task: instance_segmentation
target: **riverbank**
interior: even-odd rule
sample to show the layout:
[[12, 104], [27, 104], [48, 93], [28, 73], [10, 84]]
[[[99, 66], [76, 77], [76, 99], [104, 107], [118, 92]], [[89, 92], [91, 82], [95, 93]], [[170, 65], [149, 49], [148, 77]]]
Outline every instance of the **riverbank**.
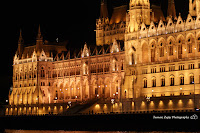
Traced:
[[52, 115], [40, 116], [6, 116], [0, 118], [1, 127], [5, 129], [12, 129], [35, 130], [55, 130], [88, 131], [200, 131], [200, 112], [176, 112], [172, 113], [137, 113], [131, 114], [127, 113], [121, 114], [107, 114], [79, 115], [57, 116]]

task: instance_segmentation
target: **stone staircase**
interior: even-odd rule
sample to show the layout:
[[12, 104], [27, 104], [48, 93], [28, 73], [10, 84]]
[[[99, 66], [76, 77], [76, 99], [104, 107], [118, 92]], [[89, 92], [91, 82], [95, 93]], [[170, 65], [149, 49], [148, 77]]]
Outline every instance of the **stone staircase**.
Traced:
[[60, 115], [73, 115], [77, 114], [83, 110], [84, 110], [90, 107], [99, 101], [99, 99], [95, 99], [97, 98], [93, 99], [92, 99], [82, 103], [78, 103], [71, 106], [68, 110], [64, 112], [59, 114]]

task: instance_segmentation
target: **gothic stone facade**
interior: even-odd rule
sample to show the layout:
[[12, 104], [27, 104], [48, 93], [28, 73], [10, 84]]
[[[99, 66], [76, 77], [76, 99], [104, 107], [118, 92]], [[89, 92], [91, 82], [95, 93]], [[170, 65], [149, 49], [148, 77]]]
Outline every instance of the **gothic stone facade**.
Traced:
[[[18, 50], [14, 58], [13, 71], [13, 88], [9, 96], [9, 100], [10, 106], [6, 109], [8, 115], [17, 114], [44, 114], [50, 112], [58, 113], [64, 111], [68, 107], [63, 103], [68, 103], [80, 101], [86, 101], [98, 97], [106, 99], [114, 98], [122, 102], [126, 110], [153, 110], [158, 109], [162, 110], [181, 109], [192, 109], [199, 107], [200, 81], [200, 4], [199, 0], [190, 1], [189, 5], [190, 9], [187, 19], [183, 21], [181, 16], [167, 16], [167, 21], [159, 20], [156, 25], [153, 21], [155, 19], [151, 9], [149, 0], [130, 0], [129, 12], [125, 12], [125, 17], [117, 15], [125, 9], [125, 6], [115, 8], [110, 21], [109, 19], [106, 7], [106, 2], [102, 0], [101, 9], [101, 17], [97, 21], [97, 45], [111, 44], [109, 46], [97, 47], [93, 51], [85, 45], [83, 50], [81, 50], [80, 55], [72, 59], [68, 51], [66, 55], [61, 51], [67, 51], [63, 45], [48, 45], [47, 41], [44, 42], [39, 28], [36, 45], [28, 47], [23, 47], [23, 40], [21, 34], [20, 35]], [[170, 6], [168, 9], [172, 9], [173, 13], [168, 12], [168, 14], [175, 14], [175, 8], [174, 1], [169, 0]], [[56, 51], [57, 55], [54, 57], [51, 51]], [[124, 42], [124, 49], [122, 45], [120, 42]]]

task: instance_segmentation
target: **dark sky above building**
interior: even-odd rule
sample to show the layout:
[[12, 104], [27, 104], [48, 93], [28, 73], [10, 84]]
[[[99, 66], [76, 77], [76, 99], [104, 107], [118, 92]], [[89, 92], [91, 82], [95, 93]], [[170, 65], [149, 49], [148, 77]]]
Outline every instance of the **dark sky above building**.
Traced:
[[[68, 48], [77, 47], [83, 47], [86, 41], [89, 45], [96, 45], [95, 39], [96, 35], [94, 31], [96, 27], [96, 20], [100, 15], [100, 4], [101, 0], [70, 0], [68, 1], [61, 1], [63, 2], [54, 1], [50, 3], [34, 3], [32, 7], [31, 4], [27, 5], [24, 3], [19, 4], [20, 6], [16, 5], [16, 10], [12, 10], [15, 14], [15, 21], [9, 19], [9, 23], [5, 24], [2, 28], [4, 33], [2, 45], [4, 46], [1, 52], [1, 55], [3, 64], [2, 68], [3, 70], [0, 75], [1, 86], [0, 93], [0, 102], [3, 98], [7, 97], [9, 88], [12, 84], [12, 67], [13, 57], [17, 49], [17, 45], [19, 34], [20, 29], [22, 29], [22, 34], [25, 41], [25, 47], [35, 42], [35, 38], [37, 34], [39, 24], [41, 25], [42, 34], [46, 40], [51, 41], [55, 41], [57, 37], [61, 41], [68, 40]], [[186, 17], [188, 13], [189, 4], [189, 0], [175, 0], [176, 7], [177, 13], [181, 12], [182, 16]], [[111, 16], [113, 7], [114, 7], [126, 4], [128, 5], [130, 0], [107, 0], [109, 13]], [[150, 0], [152, 4], [161, 5], [165, 16], [167, 15], [167, 10], [168, 0]], [[38, 23], [38, 24], [30, 24], [32, 23]], [[29, 9], [30, 7], [34, 8]]]

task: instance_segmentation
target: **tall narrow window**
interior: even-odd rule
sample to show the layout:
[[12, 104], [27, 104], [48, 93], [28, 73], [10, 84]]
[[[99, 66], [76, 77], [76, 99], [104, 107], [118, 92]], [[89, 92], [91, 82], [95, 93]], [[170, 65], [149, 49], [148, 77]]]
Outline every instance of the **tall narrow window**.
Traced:
[[156, 78], [153, 78], [152, 81], [152, 87], [156, 87]]
[[165, 77], [162, 77], [161, 80], [161, 86], [165, 86]]
[[174, 86], [174, 78], [173, 75], [170, 79], [170, 86]]
[[192, 74], [190, 77], [190, 84], [194, 84], [194, 76]]
[[188, 46], [188, 52], [191, 53], [192, 53], [192, 43], [189, 43]]
[[155, 49], [151, 49], [151, 62], [155, 62]]
[[180, 79], [180, 85], [184, 85], [184, 76], [181, 76]]
[[182, 44], [180, 45], [178, 45], [178, 58], [181, 59], [182, 59]]
[[164, 57], [164, 47], [161, 47], [160, 50], [160, 57]]
[[170, 56], [173, 55], [173, 46], [169, 46], [169, 54]]
[[41, 69], [41, 77], [44, 78], [45, 76], [45, 72], [43, 66]]
[[147, 79], [144, 79], [144, 88], [147, 88]]
[[136, 64], [135, 63], [134, 57], [134, 53], [132, 53], [132, 65]]

